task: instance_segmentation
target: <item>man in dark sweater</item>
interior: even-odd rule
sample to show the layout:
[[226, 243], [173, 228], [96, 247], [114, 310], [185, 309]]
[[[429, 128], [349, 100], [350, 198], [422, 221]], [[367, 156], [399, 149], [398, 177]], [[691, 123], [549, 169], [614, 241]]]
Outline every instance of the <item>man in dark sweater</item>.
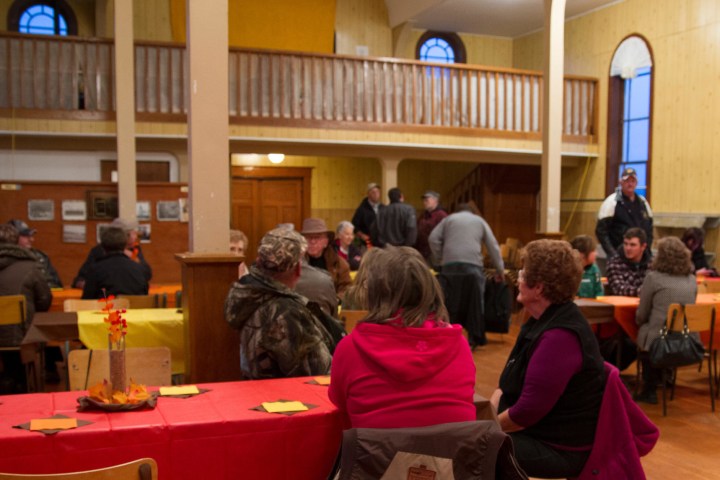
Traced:
[[123, 229], [112, 227], [102, 232], [101, 243], [106, 255], [90, 265], [83, 291], [82, 299], [95, 299], [102, 298], [104, 289], [106, 295], [147, 295], [149, 287], [146, 270], [138, 263], [132, 260], [125, 252], [128, 240], [128, 235]]
[[382, 247], [387, 245], [402, 246], [414, 246], [417, 235], [417, 225], [415, 209], [404, 202], [404, 196], [399, 188], [391, 188], [388, 193], [390, 204], [379, 212], [377, 220], [373, 229], [373, 244]]

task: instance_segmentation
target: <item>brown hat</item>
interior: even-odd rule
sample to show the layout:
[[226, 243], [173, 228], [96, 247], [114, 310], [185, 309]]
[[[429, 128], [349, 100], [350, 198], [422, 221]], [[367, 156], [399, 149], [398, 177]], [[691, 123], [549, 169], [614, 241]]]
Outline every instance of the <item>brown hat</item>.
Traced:
[[301, 235], [293, 230], [285, 228], [276, 228], [265, 234], [261, 240], [257, 254], [256, 264], [259, 268], [280, 273], [285, 272], [296, 266], [307, 247], [307, 242]]
[[324, 220], [319, 218], [308, 218], [303, 220], [302, 229], [300, 233], [304, 235], [313, 234], [327, 233], [331, 233], [326, 224]]

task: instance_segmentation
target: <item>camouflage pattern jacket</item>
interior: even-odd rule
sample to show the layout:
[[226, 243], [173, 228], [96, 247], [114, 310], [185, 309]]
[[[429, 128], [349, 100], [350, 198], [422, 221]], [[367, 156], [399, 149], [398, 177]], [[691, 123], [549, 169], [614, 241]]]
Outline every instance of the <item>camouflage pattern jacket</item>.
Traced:
[[240, 354], [241, 368], [244, 378], [257, 379], [322, 375], [329, 373], [332, 356], [330, 350], [334, 342], [321, 323], [306, 306], [308, 300], [284, 285], [266, 276], [253, 265], [249, 273], [234, 283], [229, 291], [225, 304], [225, 316], [229, 324], [240, 332]]

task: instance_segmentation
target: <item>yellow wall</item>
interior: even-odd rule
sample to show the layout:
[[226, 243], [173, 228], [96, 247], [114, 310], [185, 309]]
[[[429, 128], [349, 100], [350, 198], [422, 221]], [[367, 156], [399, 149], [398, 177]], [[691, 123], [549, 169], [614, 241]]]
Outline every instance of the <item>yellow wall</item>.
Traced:
[[387, 10], [383, 0], [336, 0], [336, 17], [335, 21], [336, 41], [336, 54], [357, 55], [356, 46], [367, 46], [369, 56], [376, 56], [385, 57], [392, 56], [392, 34], [388, 24]]
[[[229, 28], [229, 45], [239, 47], [277, 49], [321, 53], [333, 53], [333, 47], [335, 12], [335, 0], [275, 0], [263, 2], [246, 0], [228, 0]], [[185, 42], [185, 0], [166, 0], [171, 2], [170, 7], [173, 40], [179, 42]]]
[[[640, 34], [648, 40], [654, 59], [653, 125], [652, 129], [651, 204], [655, 212], [719, 213], [720, 191], [714, 186], [720, 154], [720, 111], [717, 107], [717, 80], [720, 76], [720, 3], [714, 0], [627, 0], [565, 23], [565, 72], [596, 77], [600, 80], [599, 160], [592, 162], [587, 186], [580, 196], [597, 202], [584, 202], [578, 206], [582, 216], [593, 217], [604, 195], [605, 171], [608, 75], [610, 63], [615, 50], [624, 38], [632, 34]], [[542, 32], [514, 40], [513, 62], [515, 67], [537, 69], [542, 67]], [[575, 198], [582, 167], [574, 171], [563, 170], [562, 198]], [[573, 204], [565, 202], [562, 206], [566, 213]]]

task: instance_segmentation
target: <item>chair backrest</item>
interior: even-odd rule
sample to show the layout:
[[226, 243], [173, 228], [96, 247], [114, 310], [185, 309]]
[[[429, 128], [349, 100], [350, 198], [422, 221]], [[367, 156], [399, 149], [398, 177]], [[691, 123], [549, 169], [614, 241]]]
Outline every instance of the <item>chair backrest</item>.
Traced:
[[720, 281], [711, 281], [705, 280], [703, 283], [705, 293], [720, 293]]
[[343, 435], [342, 453], [339, 480], [347, 480], [354, 478], [457, 478], [478, 478], [475, 473], [483, 471], [483, 478], [528, 479], [517, 465], [512, 453], [512, 443], [507, 435], [501, 431], [497, 422], [493, 420], [482, 421], [460, 422], [423, 427], [390, 429], [364, 428], [346, 430]]
[[51, 480], [61, 480], [65, 479], [70, 480], [157, 480], [158, 476], [158, 470], [156, 461], [151, 458], [143, 458], [127, 463], [99, 469], [86, 471], [55, 474], [22, 474], [0, 473], [0, 480], [46, 479]]
[[129, 301], [129, 308], [134, 309], [156, 308], [160, 308], [159, 298], [157, 294], [151, 295], [119, 295], [116, 299], [125, 299]]
[[340, 314], [341, 320], [344, 325], [346, 333], [350, 333], [354, 329], [358, 322], [364, 318], [368, 315], [368, 310], [345, 310], [343, 309]]
[[[172, 373], [171, 356], [169, 348], [165, 347], [149, 347], [145, 348], [126, 348], [126, 368], [128, 379], [132, 378], [137, 383], [156, 386], [170, 385]], [[109, 358], [107, 350], [92, 350], [80, 349], [69, 352], [69, 376], [70, 390], [85, 390], [90, 386], [94, 385], [109, 377]]]
[[[707, 345], [713, 345], [714, 327], [716, 312], [714, 304], [689, 304], [684, 306], [685, 318], [687, 319], [688, 327], [691, 332], [709, 332], [709, 336]], [[677, 322], [673, 330], [682, 330], [682, 322]]]
[[[63, 306], [64, 312], [75, 312], [83, 310], [103, 310], [105, 305], [103, 301], [92, 299], [65, 299]], [[115, 298], [113, 301], [113, 309], [129, 309], [130, 303], [127, 299]]]
[[677, 303], [672, 303], [668, 307], [666, 319], [666, 325], [669, 330], [682, 330], [683, 322], [683, 313], [684, 309], [682, 304]]
[[24, 325], [25, 322], [26, 310], [25, 304], [26, 300], [24, 295], [7, 295], [5, 296], [0, 296], [0, 325]]

